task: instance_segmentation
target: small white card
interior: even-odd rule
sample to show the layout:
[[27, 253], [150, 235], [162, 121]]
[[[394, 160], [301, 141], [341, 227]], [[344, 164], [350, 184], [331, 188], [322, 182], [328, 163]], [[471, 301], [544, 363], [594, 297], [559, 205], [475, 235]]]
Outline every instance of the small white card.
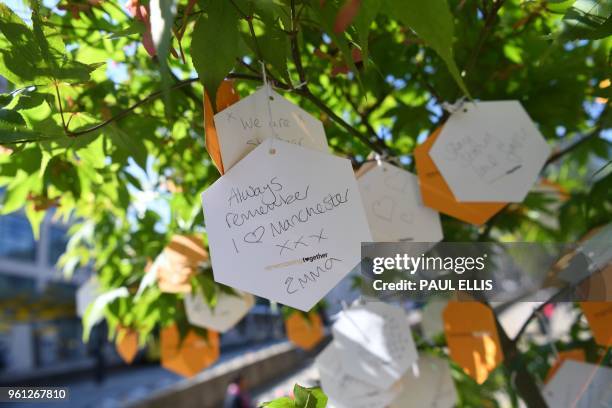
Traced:
[[458, 202], [522, 202], [537, 179], [538, 175], [550, 153], [550, 147], [518, 101], [492, 101], [484, 102], [466, 103], [456, 112], [451, 115], [429, 153]]
[[84, 283], [77, 289], [76, 296], [76, 312], [78, 317], [83, 317], [88, 307], [101, 293], [101, 288], [98, 280], [96, 276], [92, 276]]
[[351, 163], [347, 160], [278, 140], [260, 145], [219, 179], [202, 194], [203, 207], [215, 281], [305, 311], [309, 310], [358, 264], [361, 258], [360, 243], [372, 240]]
[[565, 360], [552, 379], [546, 385], [543, 390], [543, 396], [547, 403], [551, 407], [570, 407], [577, 408], [612, 407], [612, 369], [608, 367], [571, 360]]
[[359, 177], [358, 182], [370, 228], [374, 241], [381, 242], [409, 241], [414, 242], [439, 242], [443, 237], [439, 213], [423, 205], [420, 194], [417, 177], [411, 173], [385, 162], [381, 162], [380, 165], [376, 165]]
[[270, 88], [261, 87], [257, 91], [213, 116], [217, 133], [225, 172], [232, 167], [263, 141], [268, 138], [273, 137], [298, 145], [326, 152], [328, 148], [327, 140], [322, 123], [300, 107], [290, 102]]
[[335, 342], [340, 350], [346, 370], [357, 378], [381, 388], [389, 388], [394, 382], [398, 381], [418, 358], [409, 323], [403, 309], [381, 302], [372, 302], [364, 305], [356, 305], [339, 313], [339, 317], [332, 327]]
[[219, 293], [215, 307], [211, 309], [201, 294], [192, 292], [193, 293], [186, 294], [184, 299], [185, 309], [188, 321], [193, 325], [214, 330], [223, 333], [235, 326], [248, 312], [253, 306], [255, 302], [254, 297], [250, 294], [239, 292], [235, 295], [224, 293]]
[[[317, 357], [315, 361], [315, 365], [319, 371], [321, 386], [323, 390], [329, 398], [329, 405], [338, 408], [383, 408], [388, 406], [397, 396], [400, 390], [400, 386], [399, 382], [387, 389], [380, 388], [358, 379], [351, 375], [344, 365], [336, 344], [332, 342]], [[357, 355], [352, 358], [358, 359]]]
[[438, 408], [451, 408], [455, 406], [457, 401], [457, 395], [455, 385], [452, 378], [449, 366], [449, 362], [443, 359], [431, 356], [424, 355], [419, 357], [418, 368], [417, 373], [413, 373], [411, 369], [405, 374], [401, 381], [403, 387], [401, 393], [392, 403], [389, 408], [421, 407]]
[[442, 318], [442, 314], [448, 302], [443, 300], [433, 299], [424, 306], [421, 312], [421, 327], [423, 336], [430, 340], [442, 333], [444, 330]]

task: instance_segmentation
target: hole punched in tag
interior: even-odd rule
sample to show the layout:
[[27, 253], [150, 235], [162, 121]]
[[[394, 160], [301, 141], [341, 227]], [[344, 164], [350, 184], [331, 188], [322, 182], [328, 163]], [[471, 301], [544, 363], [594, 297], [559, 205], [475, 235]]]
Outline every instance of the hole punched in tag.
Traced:
[[275, 155], [276, 153], [276, 149], [272, 147], [272, 148], [269, 149], [269, 154], [271, 155]]

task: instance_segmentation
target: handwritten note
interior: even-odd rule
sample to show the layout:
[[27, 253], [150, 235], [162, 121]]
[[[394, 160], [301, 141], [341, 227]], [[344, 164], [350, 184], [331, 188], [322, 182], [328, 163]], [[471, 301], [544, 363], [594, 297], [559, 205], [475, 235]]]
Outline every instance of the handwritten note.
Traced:
[[[367, 382], [365, 382], [353, 376], [350, 371], [343, 362], [344, 361], [340, 354], [342, 353], [335, 343], [331, 343], [318, 355], [315, 361], [315, 365], [319, 372], [322, 389], [328, 397], [330, 406], [338, 408], [367, 408], [378, 407], [382, 408], [388, 406], [397, 396], [400, 390], [400, 386], [399, 381], [388, 388], [379, 388]], [[357, 360], [354, 355], [352, 358]]]
[[571, 360], [567, 360], [562, 363], [560, 368], [553, 377], [546, 385], [543, 390], [543, 395], [549, 407], [572, 407], [577, 408], [608, 407], [612, 406], [612, 369], [601, 365], [597, 365]]
[[521, 105], [518, 101], [496, 101], [488, 102], [466, 103], [458, 112], [453, 113], [442, 129], [440, 135], [430, 151], [430, 155], [458, 201], [463, 202], [522, 202], [535, 181], [550, 152], [550, 148]]
[[390, 408], [421, 407], [438, 408], [451, 408], [455, 406], [457, 401], [457, 392], [451, 374], [448, 361], [432, 356], [423, 355], [419, 357], [418, 370], [416, 374], [409, 370], [404, 376], [401, 381], [402, 387], [402, 391], [389, 407]]
[[259, 146], [204, 192], [202, 198], [214, 276], [216, 281], [307, 312], [360, 261], [360, 242], [372, 240], [355, 178], [349, 161], [275, 139], [272, 152], [268, 143]]
[[227, 331], [237, 324], [248, 312], [254, 304], [255, 300], [253, 296], [249, 294], [240, 292], [235, 295], [224, 293], [218, 294], [217, 303], [212, 309], [199, 293], [192, 293], [185, 295], [184, 301], [187, 318], [189, 322], [193, 325], [214, 330], [223, 333]]
[[76, 308], [77, 316], [83, 317], [88, 307], [101, 293], [101, 288], [98, 280], [94, 275], [83, 284], [77, 289], [76, 296]]
[[332, 328], [334, 338], [343, 357], [343, 363], [352, 375], [362, 380], [382, 388], [387, 388], [402, 377], [405, 372], [418, 358], [411, 331], [405, 312], [401, 308], [380, 302], [374, 302], [363, 305], [356, 305], [347, 310], [340, 312], [338, 319]]
[[439, 242], [443, 237], [439, 214], [435, 211], [423, 205], [420, 195], [417, 177], [411, 173], [383, 161], [380, 165], [373, 166], [358, 178], [358, 182], [365, 208], [373, 239], [378, 242], [412, 241], [417, 242]]
[[214, 119], [220, 147], [222, 159], [225, 171], [229, 169], [267, 138], [274, 137], [298, 145], [326, 152], [328, 146], [322, 123], [298, 106], [293, 104], [271, 89], [262, 87], [251, 95], [243, 99], [215, 115]]

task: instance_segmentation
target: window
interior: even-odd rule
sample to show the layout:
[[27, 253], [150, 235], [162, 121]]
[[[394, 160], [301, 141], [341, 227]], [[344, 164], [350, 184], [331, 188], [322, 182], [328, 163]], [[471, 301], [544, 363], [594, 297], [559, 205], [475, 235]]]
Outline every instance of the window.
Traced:
[[30, 261], [34, 262], [36, 257], [36, 244], [29, 222], [25, 216], [18, 214], [11, 214], [0, 217], [0, 259], [1, 257], [25, 261]]
[[60, 225], [51, 225], [49, 231], [49, 257], [48, 261], [51, 266], [55, 265], [63, 253], [65, 252], [69, 237], [68, 236], [66, 228]]

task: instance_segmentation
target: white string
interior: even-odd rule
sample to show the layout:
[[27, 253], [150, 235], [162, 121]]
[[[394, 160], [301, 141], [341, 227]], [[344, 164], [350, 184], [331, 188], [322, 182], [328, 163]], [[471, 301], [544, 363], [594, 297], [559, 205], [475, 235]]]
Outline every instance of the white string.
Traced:
[[466, 97], [464, 96], [463, 96], [453, 103], [445, 102], [444, 101], [441, 105], [443, 109], [451, 114], [453, 114], [461, 109], [464, 105], [466, 101]]
[[266, 94], [266, 99], [268, 114], [268, 128], [272, 131], [273, 136], [268, 138], [269, 140], [269, 150], [270, 154], [275, 154], [274, 141], [275, 138], [279, 137], [275, 129], [272, 125], [273, 120], [272, 111], [272, 106], [271, 102], [273, 98], [271, 92], [271, 88], [269, 83], [268, 83], [266, 70], [264, 61], [260, 61], [262, 69], [262, 74], [263, 84]]

